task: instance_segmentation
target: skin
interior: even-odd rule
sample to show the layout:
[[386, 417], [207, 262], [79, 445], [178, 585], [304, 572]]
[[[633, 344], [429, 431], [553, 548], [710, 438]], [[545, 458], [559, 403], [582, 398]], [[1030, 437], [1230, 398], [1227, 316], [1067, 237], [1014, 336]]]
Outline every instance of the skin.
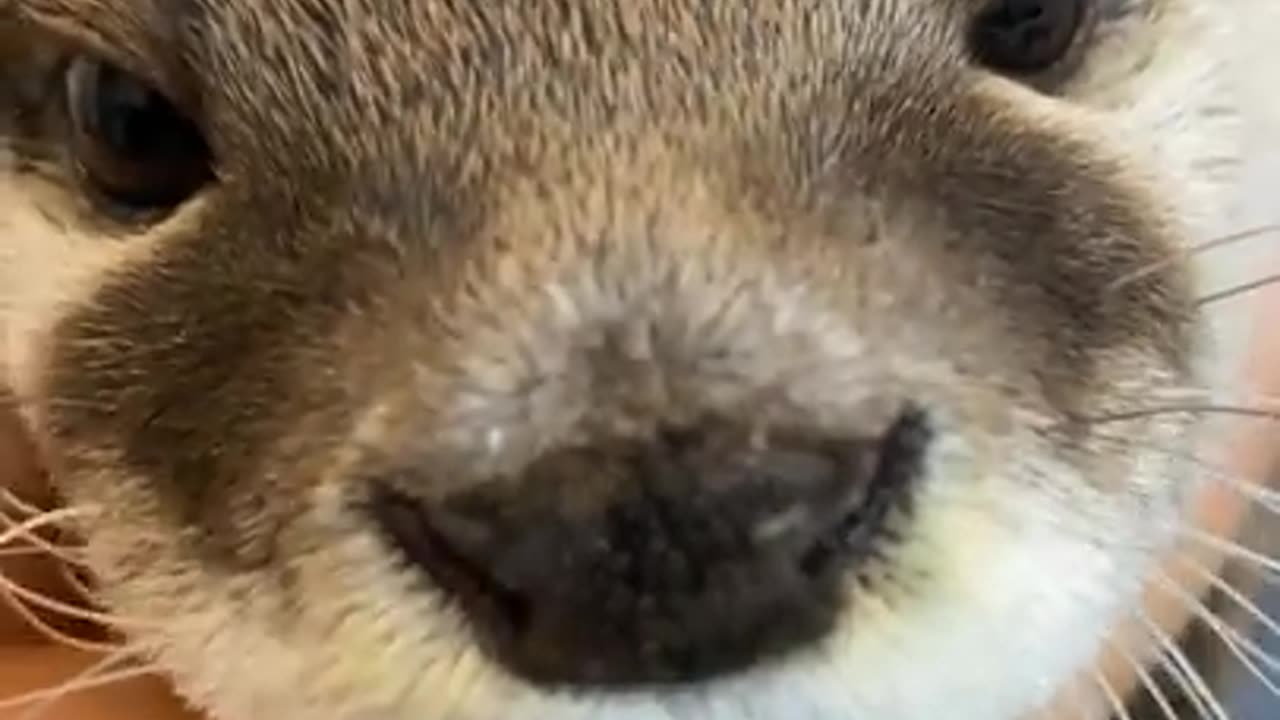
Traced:
[[[1040, 327], [1049, 328], [1062, 333], [1055, 342], [1060, 343], [1054, 349], [1080, 342], [1087, 344], [1091, 342], [1101, 342], [1108, 337], [1132, 337], [1134, 328], [1133, 323], [1137, 322], [1142, 331], [1137, 333], [1147, 339], [1156, 337], [1169, 328], [1166, 323], [1158, 322], [1152, 327], [1141, 327], [1141, 318], [1150, 318], [1162, 315], [1167, 308], [1162, 308], [1153, 301], [1154, 295], [1131, 298], [1131, 304], [1120, 309], [1133, 314], [1117, 321], [1114, 316], [1108, 316], [1101, 321], [1100, 328], [1091, 328], [1073, 327], [1067, 322], [1056, 323], [1053, 317], [1029, 316], [1016, 318], [1025, 327]], [[212, 548], [214, 557], [218, 557], [218, 553], [222, 553], [222, 559], [251, 564], [259, 548], [255, 545], [251, 530], [256, 526], [249, 522], [247, 529], [233, 527], [221, 527], [222, 537], [232, 543], [232, 547]], [[1010, 360], [988, 360], [1002, 373], [1006, 373], [1016, 381], [1023, 369], [1022, 362], [1033, 366], [1038, 352], [1043, 352], [1044, 348], [1037, 348], [1036, 339], [1022, 337], [1020, 343], [995, 345], [1024, 356]], [[1234, 517], [1238, 508], [1231, 507], [1231, 499], [1222, 495], [1208, 494], [1201, 498], [1198, 506], [1208, 524], [1218, 529], [1232, 526], [1236, 524]], [[1255, 477], [1260, 476], [1262, 461], [1258, 450], [1264, 446], [1266, 441], [1257, 436], [1243, 441], [1241, 447], [1232, 449], [1240, 474]], [[1066, 380], [1059, 379], [1061, 385], [1055, 388], [1060, 394], [1080, 400], [1076, 394], [1087, 396], [1087, 391], [1075, 385], [1069, 378], [1084, 378], [1081, 368], [1064, 365], [1054, 367]], [[155, 493], [174, 507], [182, 507], [184, 503], [194, 506], [190, 499], [174, 493], [175, 488], [164, 487], [164, 473], [156, 473], [156, 487], [146, 488], [147, 493]], [[544, 272], [546, 268], [539, 268], [536, 259], [555, 254], [541, 252], [537, 249], [531, 249], [524, 258], [524, 262], [516, 267], [519, 271], [536, 280], [539, 272]], [[145, 598], [150, 597], [161, 603], [167, 595], [162, 586], [156, 586], [153, 593], [144, 593], [142, 599], [135, 594], [132, 600], [134, 607], [151, 607], [153, 612], [163, 614], [162, 606], [151, 606]], [[88, 318], [87, 327], [104, 327], [116, 322], [127, 323], [128, 319], [111, 315], [110, 308], [96, 308], [101, 314]], [[83, 432], [86, 427], [93, 429], [93, 418], [63, 418], [64, 423], [59, 428], [65, 433], [69, 432], [71, 437], [75, 437], [77, 429]], [[511, 217], [503, 218], [512, 227], [518, 228], [527, 226], [528, 222], [542, 219], [535, 213], [521, 216], [521, 212], [529, 212], [529, 208], [522, 208], [517, 204]], [[725, 218], [715, 215], [713, 209], [708, 214], [708, 207], [690, 207], [699, 222], [708, 223], [714, 226], [718, 223], [726, 222]], [[40, 361], [28, 359], [15, 377], [26, 382], [29, 388], [33, 370], [41, 365]], [[823, 262], [821, 258], [794, 256], [790, 253], [778, 253], [794, 259], [800, 264], [799, 268], [811, 270], [820, 266], [811, 263]], [[1273, 364], [1268, 361], [1272, 350], [1260, 349], [1253, 354], [1254, 367], [1267, 367]], [[77, 377], [64, 372], [57, 380], [65, 387], [76, 388]], [[669, 159], [657, 154], [648, 158], [655, 163], [658, 171], [670, 171], [674, 169], [662, 164]], [[163, 382], [170, 381], [162, 377], [164, 367], [157, 366], [155, 377], [156, 387], [163, 387]], [[931, 262], [937, 262], [936, 258], [923, 260], [915, 258], [925, 269], [937, 271]], [[1026, 278], [1005, 277], [1001, 279], [1010, 286], [1015, 286], [1020, 282], [1026, 282]], [[1158, 613], [1170, 628], [1176, 627], [1178, 622], [1176, 617], [1166, 617], [1163, 612]], [[195, 522], [214, 523], [225, 517], [215, 514], [211, 518], [197, 518]], [[561, 141], [552, 128], [547, 128], [549, 142]], [[991, 331], [990, 327], [984, 327], [981, 322], [975, 322], [972, 329], [982, 332]], [[1061, 278], [1038, 278], [1037, 281], [1046, 285]], [[918, 308], [913, 310], [909, 306], [898, 311], [908, 314], [921, 312]], [[8, 321], [21, 324], [24, 318], [13, 314]], [[149, 412], [145, 406], [136, 408], [126, 407], [126, 411]], [[486, 258], [481, 257], [474, 260], [483, 271]], [[1270, 381], [1259, 378], [1259, 389], [1264, 390]], [[81, 488], [87, 497], [92, 497], [95, 491], [91, 488]], [[696, 265], [703, 262], [710, 262], [705, 258], [694, 258], [690, 261]], [[1112, 178], [1108, 178], [1116, 183], [1116, 188], [1125, 187], [1125, 182]], [[1077, 278], [1073, 281], [1096, 281], [1100, 278]], [[1070, 236], [1054, 237], [1054, 240], [1066, 242]], [[113, 569], [124, 573], [127, 569], [116, 564]], [[1084, 132], [1086, 125], [1075, 129], [1082, 135], [1089, 134]], [[97, 528], [98, 531], [109, 534], [112, 528]], [[139, 518], [139, 522], [152, 522], [155, 518]], [[132, 507], [132, 502], [124, 502], [119, 507]], [[998, 144], [990, 148], [994, 152], [1000, 152]], [[134, 498], [139, 497], [137, 488], [133, 488]], [[333, 123], [335, 127], [340, 124], [340, 120], [335, 118]], [[1150, 251], [1156, 250], [1155, 246], [1149, 246], [1144, 249]], [[156, 443], [151, 447], [160, 448], [164, 443]], [[481, 352], [484, 348], [470, 348], [475, 352]], [[355, 344], [355, 340], [347, 337], [345, 341]], [[1160, 281], [1174, 284], [1167, 277]], [[384, 437], [378, 437], [379, 442], [389, 441]], [[1156, 613], [1158, 609], [1153, 605], [1150, 610]], [[1052, 362], [1046, 355], [1041, 360]], [[876, 166], [875, 162], [867, 162], [868, 166]], [[963, 147], [964, 143], [958, 143], [955, 147]], [[74, 370], [75, 362], [68, 365]], [[1089, 198], [1077, 198], [1083, 202]], [[1260, 311], [1256, 316], [1264, 317]], [[757, 367], [747, 369], [759, 371]], [[812, 264], [805, 267], [805, 261]], [[305, 293], [305, 287], [299, 290]], [[166, 458], [159, 458], [163, 463]], [[939, 146], [947, 146], [944, 142]], [[917, 318], [921, 323], [925, 320]], [[1007, 193], [1013, 190], [1005, 189]], [[1116, 325], [1109, 325], [1112, 321]], [[1012, 668], [1012, 664], [1005, 667]], [[740, 262], [745, 260], [739, 257]]]

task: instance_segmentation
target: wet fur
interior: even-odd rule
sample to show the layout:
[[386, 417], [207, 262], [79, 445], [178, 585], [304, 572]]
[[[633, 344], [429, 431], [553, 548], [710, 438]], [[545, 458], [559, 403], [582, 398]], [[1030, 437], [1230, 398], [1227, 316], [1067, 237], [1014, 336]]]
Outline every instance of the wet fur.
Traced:
[[[964, 1], [717, 3], [670, 2], [493, 4], [303, 0], [257, 3], [1, 0], [0, 109], [0, 133], [15, 170], [0, 177], [0, 319], [4, 371], [67, 499], [103, 510], [82, 528], [107, 598], [127, 616], [167, 619], [135, 640], [172, 672], [182, 690], [221, 718], [581, 717], [630, 718], [1018, 718], [1062, 688], [1036, 684], [1088, 664], [1109, 624], [1130, 604], [1192, 477], [1191, 470], [1091, 434], [1080, 418], [1127, 408], [1190, 382], [1230, 385], [1245, 332], [1229, 314], [1208, 325], [1191, 303], [1259, 262], [1252, 248], [1173, 265], [1112, 294], [1116, 279], [1233, 227], [1247, 120], [1265, 116], [1229, 55], [1254, 16], [1216, 0], [1115, 0], [1081, 72], [1054, 89], [1066, 103], [971, 68], [957, 36]], [[707, 687], [619, 697], [548, 694], [509, 676], [469, 644], [459, 615], [397, 564], [354, 510], [361, 483], [410, 455], [446, 472], [436, 482], [477, 482], [599, 428], [714, 411], [855, 433], [884, 404], [907, 397], [941, 408], [949, 434], [912, 520], [850, 605], [828, 646]], [[40, 103], [55, 46], [93, 47], [154, 80], [207, 125], [220, 161], [221, 186], [157, 225], [116, 221], [86, 204], [49, 139], [60, 120]], [[1183, 418], [1161, 417], [1123, 430], [1164, 446], [1186, 438]], [[1080, 567], [1070, 582], [1044, 568]]]

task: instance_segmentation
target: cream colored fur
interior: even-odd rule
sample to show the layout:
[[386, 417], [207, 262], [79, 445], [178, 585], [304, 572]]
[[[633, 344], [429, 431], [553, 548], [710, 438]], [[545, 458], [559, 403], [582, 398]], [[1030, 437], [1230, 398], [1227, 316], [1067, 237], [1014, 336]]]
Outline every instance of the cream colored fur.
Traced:
[[[899, 562], [934, 578], [923, 595], [906, 588], [859, 604], [826, 645], [793, 660], [692, 689], [644, 692], [625, 697], [540, 692], [508, 676], [470, 645], [455, 613], [434, 597], [415, 592], [333, 498], [320, 493], [290, 540], [333, 537], [324, 553], [300, 553], [293, 561], [299, 584], [317, 589], [315, 602], [287, 628], [277, 623], [284, 609], [263, 578], [248, 574], [223, 583], [210, 581], [180, 549], [166, 526], [134, 510], [149, 502], [138, 477], [108, 477], [86, 499], [106, 511], [90, 524], [91, 553], [108, 582], [107, 595], [124, 614], [147, 619], [135, 636], [173, 674], [182, 690], [220, 720], [782, 720], [1021, 720], [1059, 695], [1102, 649], [1109, 631], [1134, 608], [1146, 572], [1172, 539], [1176, 498], [1167, 484], [1193, 470], [1157, 452], [1098, 464], [1123, 479], [1125, 493], [1095, 491], [1080, 469], [1057, 460], [1035, 433], [1014, 431], [1000, 442], [956, 430], [946, 436], [929, 474], [953, 479], [921, 498], [919, 528]], [[1160, 0], [1164, 13], [1155, 26], [1137, 25], [1118, 35], [1072, 90], [1081, 106], [1068, 112], [1010, 83], [992, 81], [989, 92], [1014, 97], [1026, 123], [1058, 123], [1067, 135], [1091, 137], [1135, 158], [1135, 176], [1151, 177], [1153, 192], [1172, 209], [1192, 245], [1280, 217], [1280, 0]], [[149, 255], [175, 226], [199, 220], [198, 206], [127, 246], [105, 242], [74, 224], [58, 230], [38, 210], [69, 201], [59, 188], [34, 187], [0, 172], [0, 374], [21, 398], [34, 398], [26, 418], [38, 438], [47, 333], [70, 309], [90, 300], [103, 273], [133, 266], [145, 272]], [[1246, 304], [1232, 302], [1215, 309], [1214, 350], [1200, 362], [1224, 394], [1243, 392], [1237, 381], [1252, 327]], [[1205, 294], [1258, 276], [1260, 268], [1280, 265], [1276, 235], [1265, 235], [1195, 259]], [[1139, 358], [1115, 356], [1116, 374], [1131, 378], [1140, 392], [1166, 383]], [[112, 569], [141, 548], [158, 572], [111, 588]], [[1186, 428], [1167, 418], [1145, 427], [1154, 443], [1178, 443]], [[1011, 482], [1019, 474], [1053, 478], [1053, 489]], [[1223, 105], [1240, 109], [1240, 118], [1221, 117]], [[1002, 477], [985, 477], [992, 466], [1003, 468]], [[1028, 420], [1009, 410], [1005, 422]]]

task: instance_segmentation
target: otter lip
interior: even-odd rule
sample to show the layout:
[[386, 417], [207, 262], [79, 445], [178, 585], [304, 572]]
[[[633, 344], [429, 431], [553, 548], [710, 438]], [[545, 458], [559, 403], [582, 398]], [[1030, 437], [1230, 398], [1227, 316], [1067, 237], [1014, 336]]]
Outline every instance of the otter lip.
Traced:
[[[913, 505], [914, 487], [921, 473], [924, 454], [933, 435], [925, 414], [913, 409], [904, 412], [880, 439], [869, 480], [852, 485], [839, 497], [830, 499], [813, 515], [813, 529], [789, 557], [800, 588], [810, 588], [814, 597], [793, 602], [822, 608], [805, 632], [807, 640], [817, 640], [829, 630], [842, 601], [840, 589], [847, 574], [858, 571], [857, 562], [883, 552], [882, 541], [892, 539], [890, 516], [895, 512], [909, 512]], [[383, 536], [405, 562], [425, 572], [437, 588], [458, 603], [472, 620], [480, 619], [489, 632], [476, 634], [479, 642], [500, 658], [520, 656], [531, 644], [548, 642], [547, 631], [538, 629], [546, 612], [545, 604], [479, 561], [465, 544], [457, 542], [458, 528], [450, 519], [434, 512], [432, 505], [384, 482], [373, 482], [367, 510]], [[683, 682], [704, 680], [745, 668], [745, 664], [719, 660], [693, 661], [683, 649], [679, 668], [665, 676], [651, 668], [633, 673], [588, 672], [570, 676], [520, 657], [506, 663], [533, 681], [556, 685], [629, 686], [658, 682]], [[570, 632], [586, 634], [568, 642], [581, 646], [593, 642], [591, 627]], [[558, 614], [572, 626], [574, 602]]]

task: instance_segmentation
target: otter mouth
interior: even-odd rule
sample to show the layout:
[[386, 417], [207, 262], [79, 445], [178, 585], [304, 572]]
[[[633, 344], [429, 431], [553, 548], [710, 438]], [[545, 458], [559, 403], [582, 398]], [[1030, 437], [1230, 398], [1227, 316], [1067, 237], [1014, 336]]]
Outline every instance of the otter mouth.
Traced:
[[649, 440], [559, 450], [539, 459], [514, 482], [489, 482], [444, 499], [425, 500], [407, 491], [404, 475], [373, 483], [366, 510], [380, 533], [407, 566], [421, 573], [463, 613], [478, 645], [514, 674], [537, 684], [599, 688], [693, 683], [740, 671], [820, 642], [836, 625], [851, 589], [863, 584], [895, 536], [894, 515], [909, 514], [932, 432], [924, 414], [904, 412], [880, 437], [848, 439], [779, 432], [764, 446], [747, 442], [736, 424], [664, 431]]

